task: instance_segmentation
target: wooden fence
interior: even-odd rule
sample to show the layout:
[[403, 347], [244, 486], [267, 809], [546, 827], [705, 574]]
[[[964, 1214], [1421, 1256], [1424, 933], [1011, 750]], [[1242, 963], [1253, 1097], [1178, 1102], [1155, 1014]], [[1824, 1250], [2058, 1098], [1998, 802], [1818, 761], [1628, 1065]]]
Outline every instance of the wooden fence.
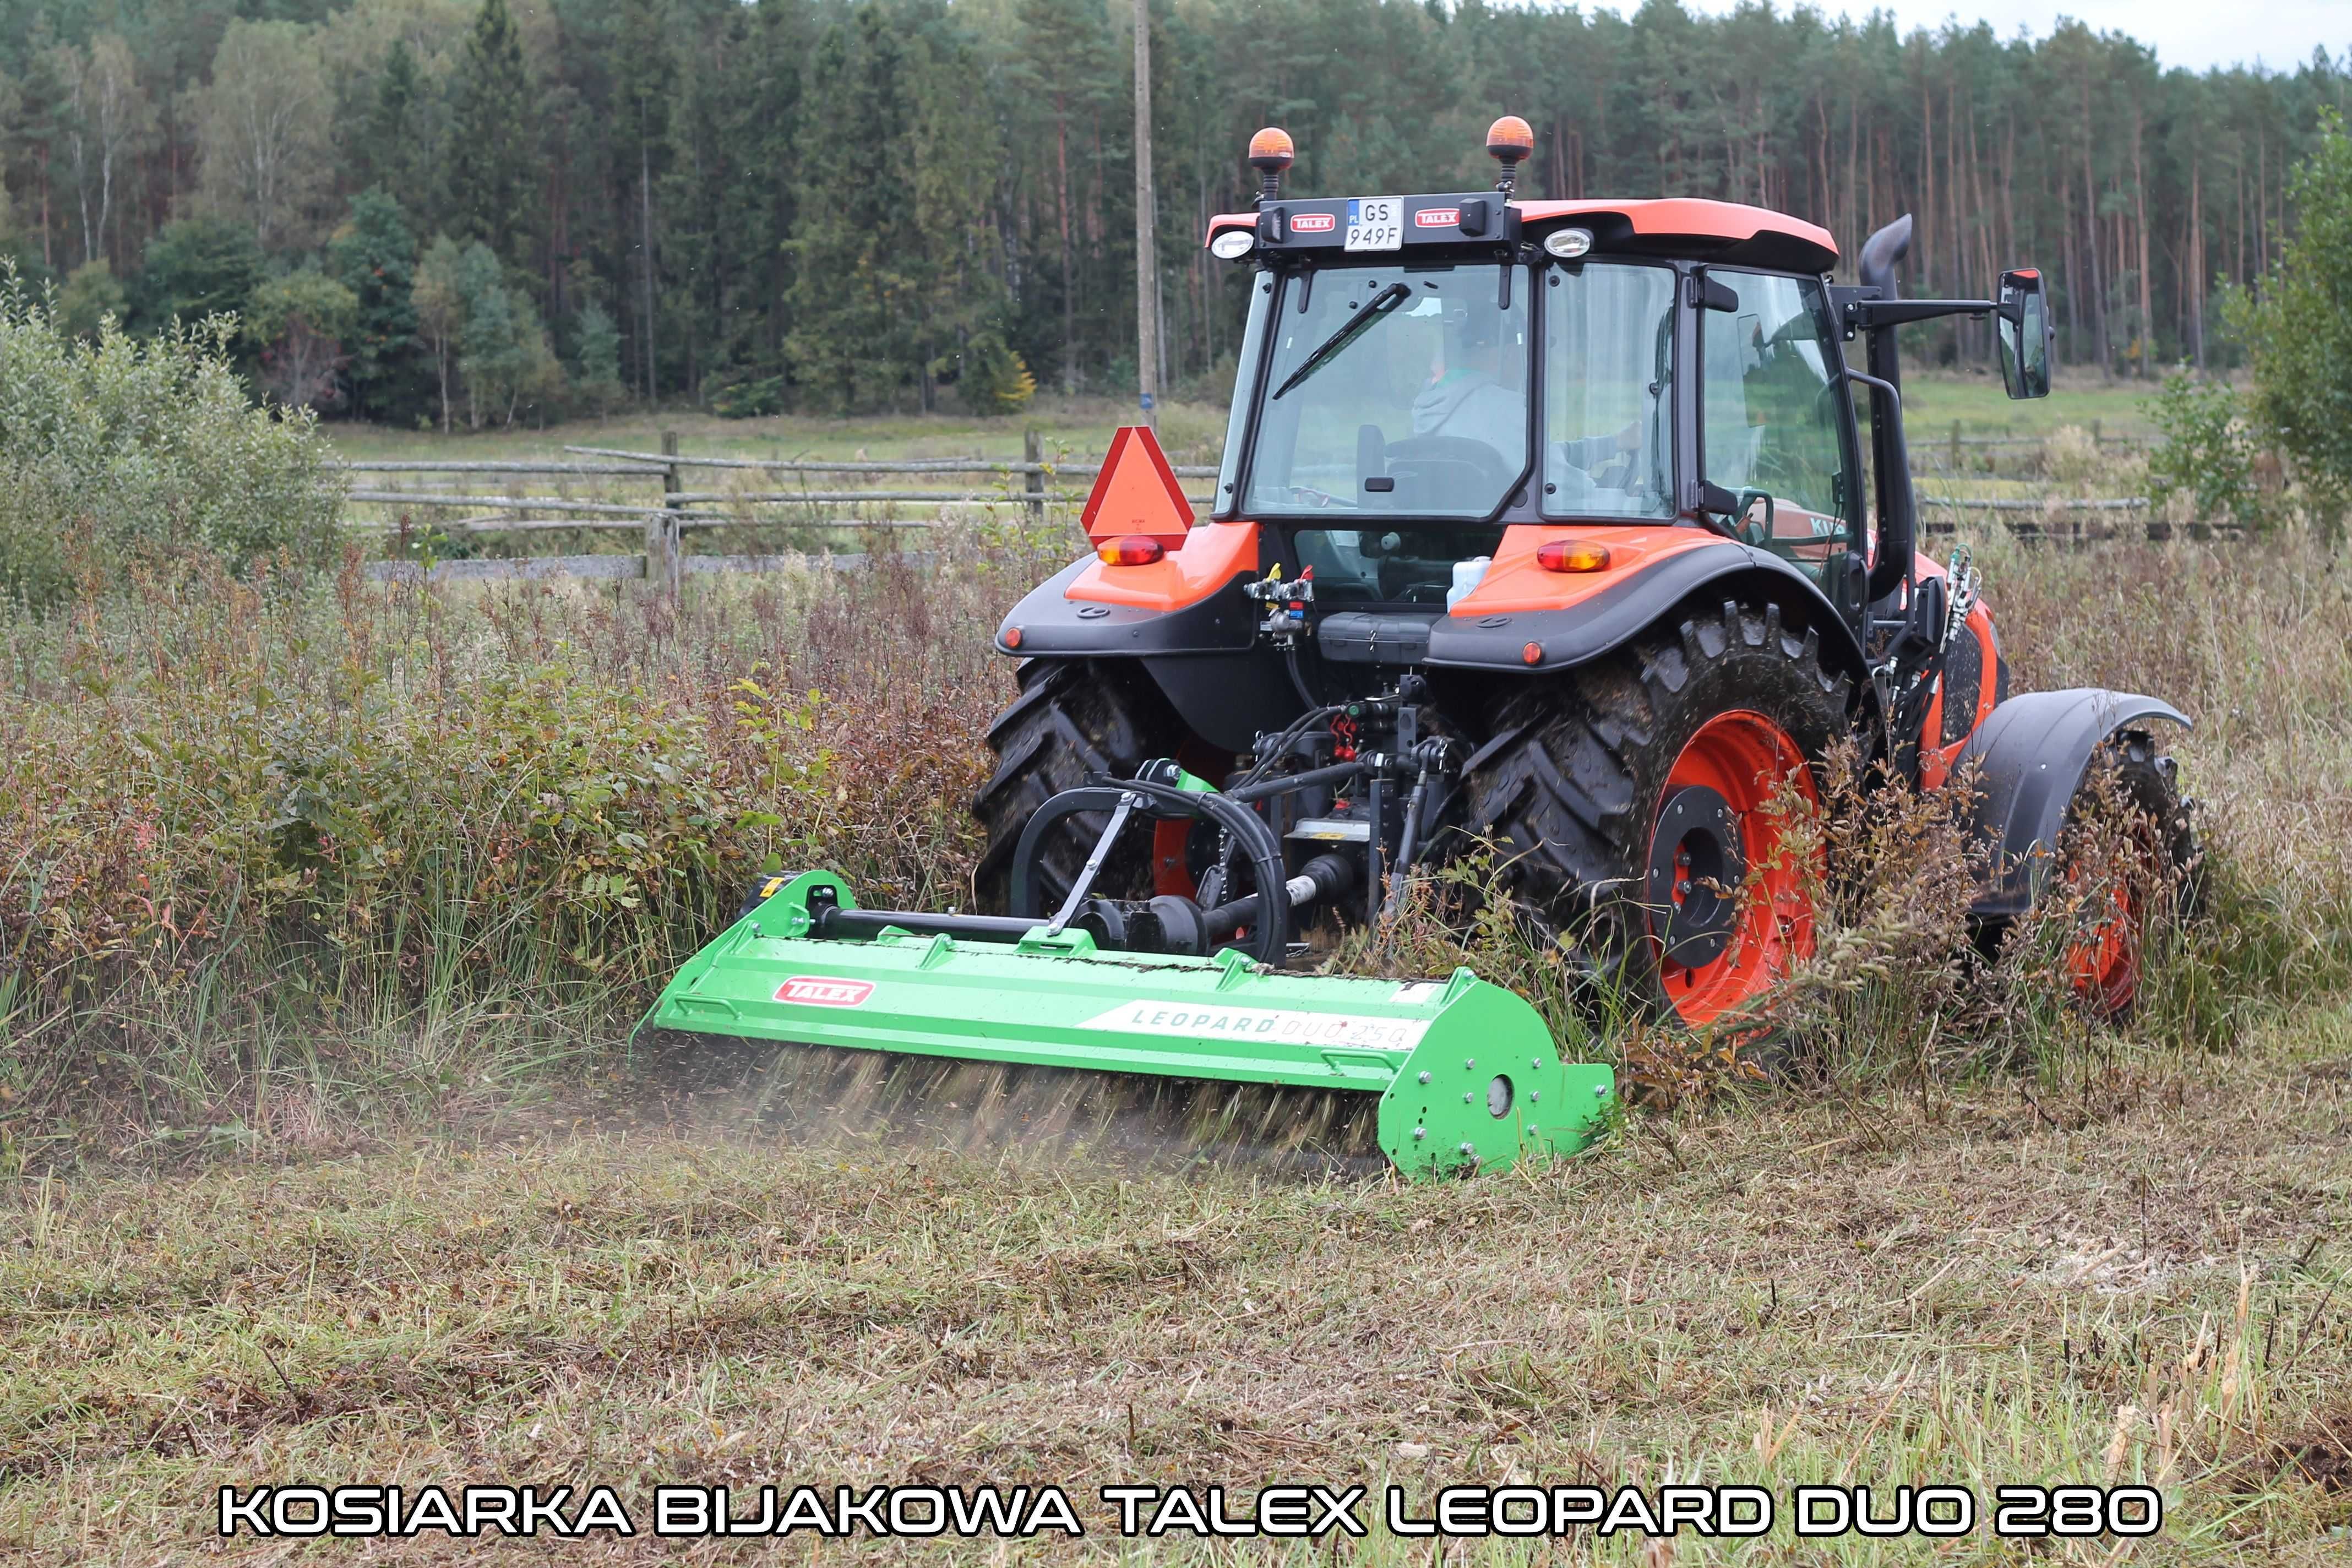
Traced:
[[[1099, 469], [1097, 465], [1047, 459], [1039, 432], [1030, 431], [1020, 461], [970, 458], [883, 461], [702, 457], [680, 453], [675, 432], [664, 433], [659, 452], [568, 445], [576, 460], [351, 460], [336, 465], [346, 475], [492, 475], [590, 481], [600, 493], [593, 498], [438, 489], [352, 487], [345, 500], [397, 516], [349, 518], [352, 528], [406, 533], [415, 527], [414, 511], [455, 510], [475, 514], [430, 525], [443, 534], [503, 534], [558, 531], [642, 531], [643, 553], [561, 557], [566, 569], [517, 570], [520, 563], [451, 561], [433, 567], [435, 580], [562, 575], [642, 579], [673, 590], [687, 574], [710, 571], [772, 570], [803, 554], [710, 555], [686, 552], [682, 538], [688, 531], [732, 528], [789, 531], [800, 538], [941, 527], [948, 509], [983, 515], [1009, 510], [1042, 523], [1050, 506], [1069, 506], [1082, 499]], [[687, 476], [695, 471], [860, 479], [937, 476], [935, 488], [779, 488], [690, 489]], [[603, 491], [640, 481], [653, 489], [645, 500], [618, 499]], [[415, 575], [415, 563], [380, 563], [379, 578]], [[1213, 478], [1214, 467], [1177, 466], [1179, 479]], [[908, 508], [923, 508], [929, 515], [905, 516]], [[1205, 509], [1209, 496], [1187, 498]]]
[[[984, 515], [1009, 511], [1042, 523], [1051, 508], [1075, 505], [1099, 470], [1091, 463], [1049, 461], [1032, 430], [1019, 461], [961, 457], [887, 461], [698, 457], [679, 452], [676, 433], [665, 433], [658, 452], [567, 445], [571, 460], [350, 460], [335, 466], [345, 474], [551, 479], [593, 487], [594, 496], [509, 494], [478, 484], [467, 489], [393, 486], [348, 489], [346, 501], [397, 515], [347, 518], [352, 528], [405, 534], [415, 528], [415, 512], [460, 511], [469, 515], [428, 525], [445, 536], [607, 530], [642, 533], [643, 552], [435, 563], [428, 571], [433, 581], [571, 577], [644, 581], [673, 592], [686, 576], [713, 572], [772, 571], [823, 556], [846, 570], [864, 564], [862, 552], [827, 549], [826, 539], [875, 531], [923, 531], [941, 526], [950, 509]], [[2113, 533], [2100, 514], [2146, 512], [2145, 498], [2015, 499], [1921, 494], [1922, 525], [1930, 533], [1951, 533], [1966, 513], [1990, 514], [2021, 537], [2082, 540]], [[688, 489], [688, 474], [704, 472], [885, 480], [925, 477], [979, 480], [924, 488]], [[727, 528], [789, 531], [813, 551], [737, 554], [687, 552], [687, 531]], [[370, 574], [383, 580], [415, 578], [429, 569], [413, 562], [373, 563]], [[1948, 449], [2027, 444], [2002, 437], [1964, 437], [1956, 425]], [[1214, 466], [1177, 466], [1179, 479], [1214, 478]], [[608, 493], [641, 483], [650, 491], [641, 500]], [[2149, 537], [2168, 536], [2167, 525], [2148, 520]], [[1206, 510], [1213, 498], [1195, 494], [1192, 504]], [[1932, 484], [1957, 475], [1918, 473]], [[2103, 437], [2112, 445], [2139, 438]]]

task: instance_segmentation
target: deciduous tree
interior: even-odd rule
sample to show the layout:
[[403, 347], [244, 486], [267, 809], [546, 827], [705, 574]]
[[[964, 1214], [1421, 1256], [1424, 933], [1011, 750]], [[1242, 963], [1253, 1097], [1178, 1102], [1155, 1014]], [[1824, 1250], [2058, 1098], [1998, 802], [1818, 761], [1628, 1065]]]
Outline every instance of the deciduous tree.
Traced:
[[320, 229], [320, 204], [332, 187], [331, 145], [326, 132], [327, 84], [314, 34], [293, 22], [230, 22], [213, 60], [211, 79], [196, 92], [194, 112], [203, 168], [202, 191], [215, 210], [246, 220], [264, 250], [311, 243]]

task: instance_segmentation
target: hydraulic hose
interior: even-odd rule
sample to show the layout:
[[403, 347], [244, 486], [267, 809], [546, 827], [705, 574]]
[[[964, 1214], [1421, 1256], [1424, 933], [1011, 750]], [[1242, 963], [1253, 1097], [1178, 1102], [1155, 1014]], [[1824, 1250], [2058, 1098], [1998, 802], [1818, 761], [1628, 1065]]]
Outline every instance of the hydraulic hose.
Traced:
[[1257, 881], [1256, 906], [1246, 920], [1234, 922], [1253, 926], [1252, 953], [1260, 963], [1279, 967], [1287, 956], [1290, 903], [1281, 846], [1268, 824], [1246, 804], [1231, 794], [1200, 794], [1142, 780], [1130, 780], [1122, 784], [1082, 787], [1059, 793], [1042, 805], [1024, 827], [1014, 852], [1010, 896], [1012, 916], [1034, 921], [1045, 919], [1037, 901], [1038, 879], [1034, 874], [1049, 832], [1067, 817], [1084, 812], [1110, 812], [1117, 808], [1122, 795], [1134, 795], [1159, 809], [1161, 815], [1206, 819], [1226, 832], [1249, 858]]

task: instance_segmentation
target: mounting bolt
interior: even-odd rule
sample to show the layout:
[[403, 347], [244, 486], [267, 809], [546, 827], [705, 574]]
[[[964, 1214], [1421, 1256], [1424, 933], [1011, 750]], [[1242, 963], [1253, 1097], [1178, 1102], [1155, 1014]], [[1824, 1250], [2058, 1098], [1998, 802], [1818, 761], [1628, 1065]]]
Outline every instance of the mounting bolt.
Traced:
[[1465, 1058], [1465, 1067], [1466, 1070], [1475, 1068], [1475, 1058]]
[[1691, 864], [1691, 858], [1687, 850], [1678, 851], [1675, 857], [1675, 864], [1678, 868], [1688, 868]]
[[1459, 1145], [1459, 1152], [1465, 1156], [1471, 1156], [1475, 1154], [1475, 1148], [1472, 1142], [1465, 1142]]
[[1531, 1103], [1539, 1102], [1540, 1099], [1540, 1090], [1531, 1091], [1529, 1096]]
[[1416, 1127], [1412, 1132], [1412, 1136], [1415, 1141], [1420, 1141], [1424, 1139], [1426, 1135], [1425, 1127]]
[[1432, 1080], [1432, 1074], [1425, 1070], [1419, 1074], [1418, 1082], [1423, 1085], [1428, 1085]]
[[1597, 1099], [1605, 1098], [1607, 1094], [1607, 1085], [1603, 1083], [1596, 1083], [1593, 1093]]
[[1686, 897], [1691, 889], [1691, 884], [1688, 879], [1679, 879], [1675, 885], [1675, 891], [1677, 896]]
[[1469, 1104], [1473, 1102], [1473, 1096], [1471, 1092], [1465, 1091], [1463, 1096], [1463, 1100], [1465, 1104]]

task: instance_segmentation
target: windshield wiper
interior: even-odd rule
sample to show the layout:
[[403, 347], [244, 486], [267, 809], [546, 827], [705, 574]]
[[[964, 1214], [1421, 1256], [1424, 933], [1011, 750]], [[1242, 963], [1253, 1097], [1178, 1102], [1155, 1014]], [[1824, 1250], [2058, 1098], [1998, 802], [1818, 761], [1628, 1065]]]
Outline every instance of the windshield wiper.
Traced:
[[1356, 314], [1308, 354], [1297, 369], [1273, 394], [1269, 401], [1279, 399], [1329, 362], [1377, 321], [1391, 311], [1410, 295], [1411, 289], [1400, 280], [1381, 290]]

